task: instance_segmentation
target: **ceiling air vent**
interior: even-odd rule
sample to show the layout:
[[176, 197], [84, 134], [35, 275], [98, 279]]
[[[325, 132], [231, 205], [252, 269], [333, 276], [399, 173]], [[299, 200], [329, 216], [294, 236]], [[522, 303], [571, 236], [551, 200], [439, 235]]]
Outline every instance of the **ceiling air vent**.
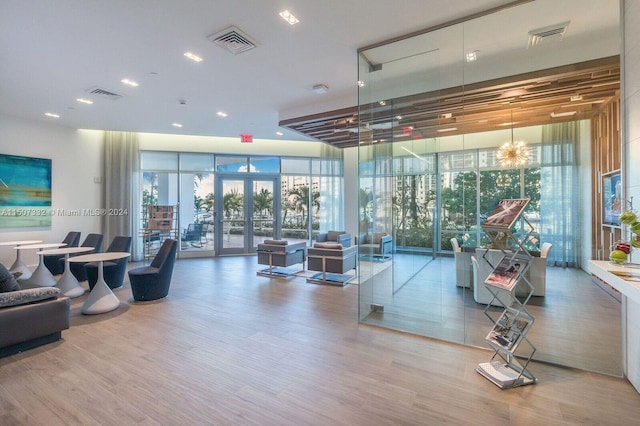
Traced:
[[117, 100], [123, 97], [124, 96], [95, 86], [86, 90], [88, 93], [93, 95], [107, 99], [113, 100]]
[[565, 22], [541, 28], [536, 29], [529, 31], [528, 47], [533, 47], [544, 41], [552, 40], [557, 39], [562, 39], [566, 33], [570, 20]]
[[252, 49], [257, 47], [257, 43], [251, 39], [248, 35], [244, 33], [235, 26], [231, 26], [231, 27], [207, 37], [207, 39], [227, 50], [235, 55]]

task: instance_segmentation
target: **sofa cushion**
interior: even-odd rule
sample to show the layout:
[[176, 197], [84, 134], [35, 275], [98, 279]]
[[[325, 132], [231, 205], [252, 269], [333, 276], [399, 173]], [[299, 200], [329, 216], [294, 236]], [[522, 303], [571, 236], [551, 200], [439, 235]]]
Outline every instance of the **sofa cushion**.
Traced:
[[12, 292], [0, 293], [0, 308], [5, 307], [15, 306], [48, 299], [57, 298], [60, 293], [60, 289], [53, 287], [40, 287], [38, 288], [34, 288], [15, 291]]
[[20, 286], [14, 276], [4, 265], [0, 264], [0, 293], [9, 292], [20, 290]]
[[263, 244], [280, 245], [288, 245], [288, 240], [277, 240], [265, 239], [263, 242]]
[[322, 248], [329, 249], [342, 250], [343, 246], [340, 244], [334, 242], [332, 243], [320, 243], [316, 242], [314, 245], [314, 248]]

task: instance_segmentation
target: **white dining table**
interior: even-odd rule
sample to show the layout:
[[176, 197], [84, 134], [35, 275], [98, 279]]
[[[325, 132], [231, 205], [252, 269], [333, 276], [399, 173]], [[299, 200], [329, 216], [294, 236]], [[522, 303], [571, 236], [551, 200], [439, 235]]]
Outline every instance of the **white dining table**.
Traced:
[[14, 247], [17, 251], [29, 249], [35, 249], [39, 250], [39, 261], [38, 265], [29, 278], [19, 277], [19, 281], [21, 285], [26, 285], [32, 287], [42, 287], [53, 286], [57, 283], [55, 279], [44, 263], [44, 258], [42, 255], [42, 250], [66, 246], [66, 243], [43, 243], [39, 244], [22, 245]]
[[106, 313], [114, 310], [119, 307], [120, 301], [105, 282], [103, 269], [105, 261], [116, 260], [129, 257], [131, 253], [125, 252], [106, 252], [102, 253], [97, 253], [75, 256], [68, 259], [68, 262], [98, 262], [98, 278], [96, 283], [83, 305], [81, 312], [88, 315]]
[[71, 254], [84, 253], [94, 250], [94, 247], [64, 247], [51, 250], [45, 250], [38, 253], [42, 256], [47, 255], [65, 255], [65, 260], [64, 272], [58, 280], [55, 286], [58, 287], [63, 295], [72, 298], [79, 297], [85, 293], [85, 289], [81, 286], [76, 278], [71, 271], [69, 260]]
[[[27, 279], [31, 276], [32, 272], [22, 260], [20, 250], [16, 250], [16, 258], [13, 264], [9, 269], [11, 271], [17, 271], [21, 272], [21, 278]], [[0, 246], [9, 246], [18, 247], [23, 245], [27, 245], [41, 243], [43, 240], [16, 240], [12, 241], [0, 242]]]

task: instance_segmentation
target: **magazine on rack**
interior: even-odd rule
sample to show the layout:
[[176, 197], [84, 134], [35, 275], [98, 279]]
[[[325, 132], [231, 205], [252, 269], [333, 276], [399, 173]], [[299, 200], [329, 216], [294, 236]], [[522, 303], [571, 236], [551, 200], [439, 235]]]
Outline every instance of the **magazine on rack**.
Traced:
[[509, 291], [510, 291], [514, 288], [518, 281], [519, 276], [523, 273], [528, 264], [529, 260], [524, 258], [514, 258], [510, 256], [504, 256], [500, 262], [484, 281], [485, 284]]
[[502, 199], [490, 214], [487, 219], [482, 225], [483, 230], [510, 230], [529, 202], [531, 198], [524, 198], [522, 199]]
[[525, 333], [527, 329], [533, 321], [532, 317], [522, 312], [517, 312], [507, 309], [505, 310], [489, 333], [486, 338], [489, 342], [503, 349], [511, 351], [515, 348], [519, 340]]

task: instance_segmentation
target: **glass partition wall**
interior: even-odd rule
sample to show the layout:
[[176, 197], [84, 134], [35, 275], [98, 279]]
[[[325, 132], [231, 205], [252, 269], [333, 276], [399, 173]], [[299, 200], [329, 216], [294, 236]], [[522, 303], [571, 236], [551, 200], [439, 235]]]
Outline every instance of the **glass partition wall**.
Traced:
[[[483, 311], [487, 305], [475, 302], [474, 278], [470, 260], [477, 247], [486, 247], [489, 242], [480, 226], [501, 198], [532, 198], [525, 215], [535, 230], [526, 244], [536, 254], [545, 240], [554, 244], [547, 260], [547, 294], [532, 299], [537, 320], [529, 336], [538, 349], [533, 359], [621, 376], [620, 335], [620, 303], [592, 284], [589, 276], [579, 268], [581, 247], [590, 237], [578, 220], [583, 203], [576, 195], [588, 193], [578, 186], [589, 173], [589, 120], [525, 126], [523, 108], [529, 92], [549, 89], [533, 80], [517, 93], [479, 90], [489, 81], [496, 87], [533, 72], [619, 55], [618, 1], [599, 0], [592, 7], [599, 12], [598, 22], [575, 0], [542, 0], [530, 2], [359, 50], [358, 63], [359, 177], [358, 240], [367, 242], [384, 233], [393, 237], [393, 250], [389, 256], [379, 255], [369, 243], [359, 252], [359, 321], [483, 348], [490, 324]], [[560, 23], [593, 26], [593, 34], [566, 35], [559, 43], [531, 44], [531, 30]], [[504, 165], [500, 149], [506, 142], [525, 141], [527, 162], [517, 165]], [[592, 351], [602, 332], [613, 335], [606, 354]], [[522, 39], [515, 43], [504, 38], [520, 28]], [[482, 101], [496, 105], [488, 114]], [[571, 327], [556, 322], [573, 318]], [[462, 248], [454, 255], [452, 239]], [[571, 137], [548, 136], [559, 131]], [[600, 309], [590, 311], [590, 303]], [[577, 282], [573, 288], [564, 282]]]

